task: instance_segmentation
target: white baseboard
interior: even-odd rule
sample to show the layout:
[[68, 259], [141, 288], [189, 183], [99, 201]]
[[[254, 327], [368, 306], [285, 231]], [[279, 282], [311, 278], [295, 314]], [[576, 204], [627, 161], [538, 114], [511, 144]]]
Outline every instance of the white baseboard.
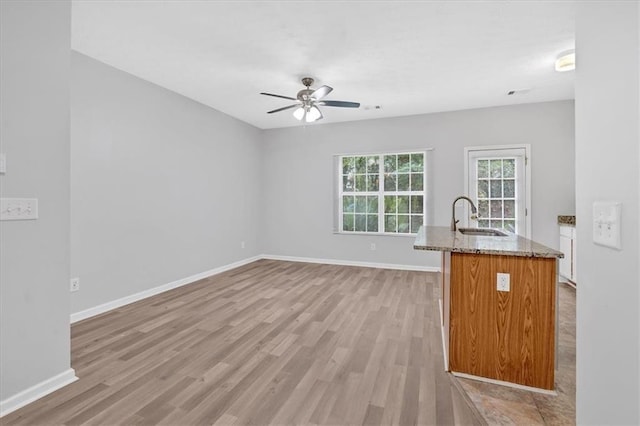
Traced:
[[441, 272], [439, 267], [407, 265], [355, 261], [347, 260], [325, 259], [274, 255], [263, 254], [232, 263], [178, 280], [109, 302], [81, 311], [70, 314], [70, 323], [74, 323], [109, 311], [135, 302], [194, 282], [247, 264], [262, 259], [314, 263], [377, 268], [403, 270], [434, 272]]
[[0, 418], [22, 407], [53, 392], [77, 380], [74, 369], [70, 368], [55, 376], [41, 382], [0, 402]]
[[440, 272], [440, 267], [410, 265], [392, 264], [371, 262], [331, 259], [325, 259], [301, 257], [274, 255], [264, 254], [260, 257], [263, 259], [289, 261], [297, 262], [314, 263], [349, 266], [354, 266], [376, 268], [402, 270], [434, 272]]
[[138, 301], [191, 283], [253, 262], [262, 258], [262, 256], [256, 256], [245, 259], [200, 273], [134, 294], [81, 311], [71, 314], [69, 322], [74, 323]]
[[493, 379], [452, 371], [452, 374], [457, 377], [499, 385], [513, 388], [522, 390], [544, 394], [548, 395], [557, 396], [557, 392], [554, 390], [550, 390], [532, 387], [504, 381]]

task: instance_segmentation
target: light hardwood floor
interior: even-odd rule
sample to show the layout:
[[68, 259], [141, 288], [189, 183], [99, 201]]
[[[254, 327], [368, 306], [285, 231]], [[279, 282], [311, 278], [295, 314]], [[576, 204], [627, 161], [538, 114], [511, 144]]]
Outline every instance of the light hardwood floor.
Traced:
[[72, 365], [80, 380], [1, 419], [1, 424], [176, 424], [253, 424], [410, 425], [485, 424], [458, 383], [444, 372], [437, 300], [434, 296], [438, 274], [418, 272], [261, 260], [72, 325]]

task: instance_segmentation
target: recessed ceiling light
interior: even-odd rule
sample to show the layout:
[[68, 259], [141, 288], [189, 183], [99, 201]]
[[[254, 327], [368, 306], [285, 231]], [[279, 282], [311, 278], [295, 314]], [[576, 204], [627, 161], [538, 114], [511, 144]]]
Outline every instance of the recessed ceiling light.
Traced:
[[571, 49], [563, 52], [559, 54], [555, 63], [555, 70], [559, 72], [563, 72], [570, 71], [575, 69], [575, 50]]

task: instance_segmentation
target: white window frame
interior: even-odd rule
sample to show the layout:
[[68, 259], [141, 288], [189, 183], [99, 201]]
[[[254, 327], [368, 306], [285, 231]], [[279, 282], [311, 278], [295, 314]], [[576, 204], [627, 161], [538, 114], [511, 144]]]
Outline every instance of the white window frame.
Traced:
[[[475, 146], [464, 148], [464, 194], [470, 194], [469, 182], [470, 178], [470, 169], [471, 165], [469, 160], [471, 155], [477, 153], [485, 154], [488, 156], [498, 156], [503, 155], [507, 157], [515, 150], [524, 150], [525, 155], [524, 168], [524, 182], [525, 192], [524, 201], [525, 203], [524, 234], [520, 233], [520, 235], [526, 238], [531, 238], [531, 218], [532, 214], [531, 205], [531, 149], [530, 144], [513, 144], [511, 145]], [[470, 226], [467, 218], [469, 217], [467, 205], [465, 207], [464, 226]]]
[[[368, 236], [377, 235], [407, 237], [415, 237], [416, 233], [384, 232], [384, 196], [393, 194], [397, 196], [406, 195], [417, 195], [415, 191], [384, 191], [384, 155], [391, 155], [423, 154], [423, 189], [421, 192], [423, 199], [422, 214], [423, 218], [422, 225], [424, 226], [427, 222], [427, 200], [428, 192], [427, 187], [428, 181], [428, 152], [433, 149], [413, 149], [409, 150], [400, 150], [364, 153], [346, 153], [334, 155], [336, 168], [333, 173], [337, 178], [334, 189], [338, 201], [334, 204], [338, 206], [333, 213], [337, 215], [336, 226], [333, 233], [348, 235], [357, 235]], [[379, 168], [379, 190], [375, 192], [368, 191], [358, 192], [343, 192], [343, 182], [342, 157], [367, 157], [369, 156], [380, 156]], [[378, 196], [378, 232], [356, 231], [347, 231], [343, 230], [343, 195], [372, 196]]]

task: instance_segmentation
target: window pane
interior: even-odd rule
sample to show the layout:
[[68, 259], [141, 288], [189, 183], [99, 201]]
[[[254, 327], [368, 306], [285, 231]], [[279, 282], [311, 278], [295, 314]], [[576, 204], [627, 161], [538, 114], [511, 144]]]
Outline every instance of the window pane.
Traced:
[[373, 175], [367, 175], [367, 191], [378, 191], [379, 189], [379, 179], [377, 174]]
[[491, 200], [490, 202], [491, 218], [502, 218], [502, 201], [500, 200]]
[[396, 155], [385, 155], [384, 158], [384, 171], [387, 172], [394, 172], [396, 171], [397, 157]]
[[477, 177], [480, 178], [488, 178], [489, 176], [489, 169], [488, 160], [477, 160]]
[[367, 172], [370, 173], [379, 173], [379, 156], [371, 156], [367, 157]]
[[423, 213], [423, 196], [411, 196], [411, 212], [412, 214], [419, 213], [419, 214]]
[[515, 218], [515, 201], [511, 200], [505, 200], [504, 203], [504, 217], [507, 218]]
[[504, 180], [503, 183], [503, 187], [504, 195], [503, 193], [504, 198], [515, 198], [515, 181], [513, 180]]
[[412, 215], [411, 218], [411, 233], [417, 233], [419, 229], [423, 224], [423, 216], [421, 215]]
[[385, 213], [391, 213], [395, 214], [396, 212], [397, 197], [395, 196], [385, 196], [384, 199], [385, 209]]
[[504, 223], [504, 229], [510, 232], [514, 233], [516, 232], [515, 227], [515, 220], [505, 220]]
[[368, 208], [367, 211], [369, 213], [378, 213], [378, 197], [376, 196], [368, 196], [367, 199]]
[[353, 231], [354, 229], [354, 215], [352, 214], [344, 214], [343, 217], [343, 230], [346, 231]]
[[508, 178], [514, 178], [515, 176], [515, 159], [506, 159], [504, 160], [503, 161], [503, 177]]
[[376, 214], [372, 215], [367, 215], [367, 232], [378, 232], [378, 216], [379, 215]]
[[355, 157], [356, 173], [362, 173], [362, 174], [366, 173], [366, 157]]
[[423, 184], [424, 180], [423, 174], [421, 173], [412, 173], [411, 176], [411, 191], [422, 191], [424, 186]]
[[397, 174], [398, 184], [398, 191], [408, 191], [409, 189], [409, 174], [399, 174], [398, 176]]
[[491, 180], [490, 183], [490, 198], [502, 198], [502, 181], [500, 180]]
[[356, 196], [355, 199], [355, 212], [358, 213], [365, 213], [367, 210], [367, 197], [365, 196]]
[[356, 175], [355, 182], [355, 190], [359, 192], [363, 192], [366, 191], [366, 175]]
[[347, 176], [343, 176], [343, 191], [348, 192], [355, 190], [354, 189], [354, 177], [353, 175], [349, 175]]
[[385, 215], [385, 228], [384, 232], [397, 232], [396, 227], [396, 215]]
[[424, 154], [411, 154], [411, 171], [414, 172], [423, 172], [424, 170]]
[[343, 212], [354, 212], [355, 206], [355, 201], [353, 196], [343, 196]]
[[365, 232], [366, 230], [366, 215], [364, 214], [356, 214], [355, 217], [355, 231], [358, 232]]
[[343, 174], [347, 174], [352, 173], [355, 171], [355, 162], [354, 157], [344, 157], [343, 156], [342, 161]]
[[489, 201], [487, 200], [480, 200], [478, 203], [478, 217], [481, 218], [488, 218], [489, 216]]
[[409, 220], [409, 216], [407, 215], [398, 215], [397, 218], [397, 228], [399, 233], [409, 233], [410, 231]]
[[386, 191], [396, 191], [396, 179], [397, 175], [395, 174], [385, 174], [385, 178], [384, 189]]
[[409, 213], [409, 196], [398, 196], [397, 201], [397, 205], [398, 213]]
[[397, 168], [398, 172], [409, 172], [410, 170], [410, 155], [408, 154], [404, 154], [402, 155], [398, 155], [398, 159]]
[[493, 178], [501, 178], [502, 176], [502, 160], [490, 160], [490, 176]]
[[478, 223], [478, 227], [484, 228], [488, 228], [490, 224], [490, 221], [488, 220], [479, 220]]
[[490, 227], [493, 228], [501, 229], [502, 227], [502, 221], [500, 220], [491, 220], [490, 223]]
[[478, 182], [478, 198], [489, 198], [489, 191], [488, 189], [489, 185], [489, 181], [485, 180], [481, 180], [479, 181]]

